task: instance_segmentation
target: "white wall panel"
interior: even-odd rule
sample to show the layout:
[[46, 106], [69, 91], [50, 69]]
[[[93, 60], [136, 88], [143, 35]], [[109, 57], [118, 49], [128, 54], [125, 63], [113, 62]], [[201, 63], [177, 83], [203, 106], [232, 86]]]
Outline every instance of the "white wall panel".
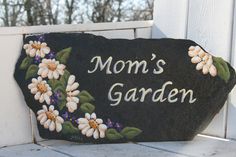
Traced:
[[188, 0], [155, 0], [154, 7], [154, 15], [153, 19], [154, 21], [152, 31], [152, 38], [161, 38], [165, 37], [172, 38], [185, 38], [186, 36], [187, 20], [188, 4]]
[[151, 27], [146, 27], [148, 28], [138, 28], [134, 31], [137, 31], [135, 33], [135, 37], [138, 38], [143, 38], [150, 39], [152, 35], [152, 33], [151, 35], [152, 31]]
[[25, 143], [32, 142], [32, 136], [29, 109], [24, 102], [22, 93], [16, 83], [13, 77], [14, 70], [15, 64], [21, 51], [22, 41], [22, 35], [0, 35], [0, 52], [1, 56], [0, 67], [0, 101], [1, 99], [0, 106], [0, 146], [12, 145]]
[[[227, 138], [229, 138], [236, 139], [236, 87], [234, 87], [234, 88], [230, 94], [228, 102], [228, 112], [227, 123]], [[233, 31], [232, 36], [233, 34], [232, 41], [232, 49], [231, 56], [230, 61], [231, 59], [231, 63], [233, 66], [235, 70], [236, 68], [236, 9], [236, 2], [234, 7], [234, 11], [233, 22], [234, 20], [233, 27]]]

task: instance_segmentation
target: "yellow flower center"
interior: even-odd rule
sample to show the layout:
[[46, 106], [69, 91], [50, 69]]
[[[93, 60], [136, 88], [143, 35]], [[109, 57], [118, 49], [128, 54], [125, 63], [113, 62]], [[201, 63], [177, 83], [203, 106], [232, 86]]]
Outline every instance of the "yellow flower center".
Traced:
[[41, 83], [40, 82], [37, 86], [38, 92], [39, 90], [42, 94], [43, 93], [47, 92], [47, 88], [45, 84]]
[[89, 120], [89, 124], [91, 128], [96, 129], [98, 126], [97, 122], [94, 120]]
[[56, 70], [57, 66], [55, 63], [48, 63], [48, 69], [52, 71]]
[[32, 48], [39, 50], [41, 49], [41, 44], [34, 43], [33, 45], [32, 43]]
[[52, 112], [48, 111], [46, 113], [47, 118], [55, 122], [56, 121], [56, 117]]

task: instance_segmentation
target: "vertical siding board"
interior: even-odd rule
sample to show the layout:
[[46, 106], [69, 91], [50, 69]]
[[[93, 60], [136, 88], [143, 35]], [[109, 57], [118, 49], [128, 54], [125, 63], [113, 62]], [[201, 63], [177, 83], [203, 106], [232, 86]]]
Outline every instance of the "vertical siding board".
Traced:
[[[228, 103], [228, 107], [227, 128], [227, 138], [236, 139], [236, 87], [234, 87], [234, 88], [230, 94], [229, 97]], [[231, 60], [231, 63], [236, 70], [236, 3], [234, 3], [234, 10], [232, 14], [233, 16], [233, 21], [232, 44]]]
[[151, 30], [152, 32], [151, 27], [148, 28], [137, 28], [136, 31], [136, 38], [143, 38], [150, 39], [151, 37]]
[[[223, 57], [224, 59], [229, 61], [230, 57], [231, 41], [232, 14], [232, 8], [233, 0], [224, 1], [220, 0], [190, 0], [189, 3], [188, 27], [187, 32], [187, 38], [195, 41], [199, 44], [203, 46], [207, 51], [214, 55]], [[214, 119], [207, 129], [203, 132], [210, 135], [220, 136], [221, 137], [225, 137], [225, 132], [227, 112], [227, 106], [225, 106]]]
[[[236, 88], [235, 86], [231, 93], [229, 97], [228, 104], [228, 116], [227, 123], [228, 121], [227, 126], [227, 135], [226, 137], [231, 139], [235, 139], [236, 141]], [[234, 68], [236, 68], [236, 65], [234, 65]], [[234, 57], [236, 60], [235, 56]]]
[[185, 38], [186, 36], [187, 25], [188, 13], [188, 0], [180, 0], [176, 1], [172, 0], [155, 0], [154, 5], [154, 14], [153, 19], [154, 21], [152, 31], [152, 38], [161, 38], [165, 37], [174, 38]]
[[31, 130], [32, 128], [32, 134], [33, 138], [32, 136], [33, 139], [31, 139], [35, 142], [39, 142], [44, 140], [44, 139], [40, 137], [39, 132], [37, 125], [37, 119], [33, 111], [31, 109], [30, 111], [30, 115], [32, 127]]
[[5, 146], [19, 144], [32, 142], [31, 122], [30, 121], [29, 108], [25, 104], [22, 94], [13, 77], [14, 70], [15, 64], [20, 53], [21, 48], [22, 44], [22, 35], [2, 35], [0, 38], [1, 59], [0, 66], [1, 79], [0, 84], [0, 90], [1, 88], [0, 97], [1, 101], [0, 108], [0, 127], [1, 125], [0, 134], [0, 147]]

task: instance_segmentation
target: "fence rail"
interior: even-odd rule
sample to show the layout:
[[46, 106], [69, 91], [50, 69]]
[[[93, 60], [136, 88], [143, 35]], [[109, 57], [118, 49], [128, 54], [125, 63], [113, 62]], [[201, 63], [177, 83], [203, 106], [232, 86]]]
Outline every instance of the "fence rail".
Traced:
[[106, 23], [99, 23], [79, 24], [74, 24], [68, 25], [70, 24], [56, 25], [34, 26], [28, 27], [29, 26], [21, 27], [0, 27], [0, 35], [13, 35], [26, 34], [39, 33], [58, 32], [82, 32], [101, 31], [121, 30], [131, 29], [142, 28], [148, 28], [152, 26], [153, 25], [153, 21], [149, 20], [151, 21], [138, 21], [126, 22]]

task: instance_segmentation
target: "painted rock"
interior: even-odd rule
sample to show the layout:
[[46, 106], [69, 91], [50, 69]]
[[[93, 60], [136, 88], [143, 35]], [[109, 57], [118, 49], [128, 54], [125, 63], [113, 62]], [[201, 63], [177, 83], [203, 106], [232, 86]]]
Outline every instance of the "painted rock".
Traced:
[[211, 55], [195, 42], [188, 40], [162, 39], [137, 39], [133, 40], [117, 39], [107, 39], [103, 37], [89, 34], [65, 33], [51, 33], [53, 34], [34, 35], [26, 36], [20, 56], [16, 64], [14, 76], [23, 93], [26, 103], [34, 112], [37, 119], [39, 132], [42, 138], [53, 139], [62, 139], [79, 142], [105, 143], [133, 141], [147, 141], [190, 140], [204, 129], [223, 106], [229, 93], [236, 83], [235, 70], [226, 62], [222, 58]]

